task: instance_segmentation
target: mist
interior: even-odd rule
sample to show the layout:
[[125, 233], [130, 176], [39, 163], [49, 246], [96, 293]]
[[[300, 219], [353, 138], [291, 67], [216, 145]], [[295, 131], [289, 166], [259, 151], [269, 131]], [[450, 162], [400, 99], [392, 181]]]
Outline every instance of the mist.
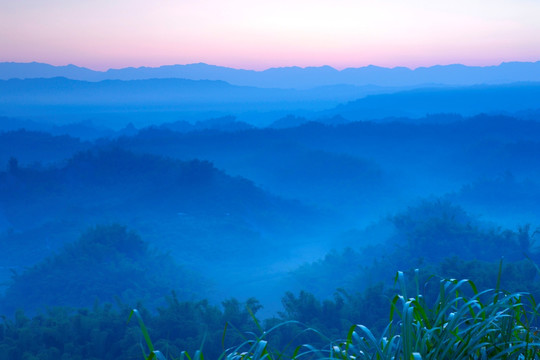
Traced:
[[[130, 308], [141, 308], [160, 342], [179, 332], [173, 351], [196, 350], [208, 333], [208, 354], [219, 357], [222, 325], [228, 321], [243, 331], [254, 330], [253, 313], [269, 325], [293, 319], [337, 337], [355, 322], [381, 330], [386, 322], [389, 292], [397, 271], [456, 278], [472, 278], [479, 287], [494, 288], [499, 264], [503, 257], [502, 285], [510, 291], [540, 292], [537, 268], [540, 252], [535, 245], [540, 211], [540, 125], [537, 82], [498, 84], [490, 69], [481, 72], [484, 83], [425, 85], [423, 78], [385, 87], [334, 82], [307, 87], [307, 80], [295, 86], [232, 85], [222, 79], [190, 80], [167, 78], [108, 80], [99, 79], [35, 78], [0, 80], [0, 314], [21, 328], [45, 319], [77, 317], [79, 341], [98, 341], [82, 323], [101, 322], [109, 342], [123, 343], [130, 350], [110, 350], [118, 358], [134, 353], [131, 334], [106, 328], [118, 325]], [[65, 343], [51, 335], [49, 347], [65, 349]], [[182, 330], [171, 321], [187, 322]], [[1, 330], [0, 343], [10, 335]], [[124, 334], [121, 340], [114, 340], [114, 332]]]

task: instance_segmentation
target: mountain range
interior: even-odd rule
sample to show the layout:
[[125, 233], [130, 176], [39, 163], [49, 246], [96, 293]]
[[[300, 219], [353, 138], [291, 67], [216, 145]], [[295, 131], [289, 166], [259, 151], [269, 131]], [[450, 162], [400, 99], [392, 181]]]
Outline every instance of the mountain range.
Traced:
[[[360, 98], [370, 94], [386, 93], [390, 89], [372, 86], [333, 85], [307, 89], [293, 89], [265, 88], [233, 85], [221, 80], [195, 80], [171, 78], [165, 79], [119, 80], [106, 80], [94, 82], [55, 77], [56, 78], [39, 78], [0, 80], [0, 116], [49, 122], [61, 125], [90, 120], [97, 125], [115, 128], [122, 128], [131, 122], [138, 127], [153, 124], [183, 120], [194, 121], [226, 116], [238, 116], [248, 113], [241, 120], [256, 124], [272, 122], [290, 113], [303, 115], [307, 112], [327, 110], [342, 103]], [[267, 121], [263, 120], [264, 113], [273, 113]]]
[[372, 85], [387, 87], [407, 87], [431, 84], [458, 85], [489, 84], [500, 84], [524, 81], [540, 81], [540, 61], [535, 62], [508, 62], [493, 66], [468, 66], [459, 64], [441, 65], [411, 69], [404, 67], [385, 68], [373, 65], [362, 67], [338, 70], [329, 66], [311, 67], [290, 67], [272, 68], [261, 71], [229, 68], [201, 63], [181, 65], [168, 65], [157, 67], [131, 67], [98, 71], [73, 65], [57, 66], [37, 62], [25, 63], [6, 62], [0, 63], [0, 79], [5, 80], [15, 78], [25, 79], [36, 78], [64, 77], [75, 80], [93, 81], [112, 80], [135, 80], [165, 78], [178, 78], [194, 80], [222, 80], [234, 85], [270, 88], [310, 88], [329, 85], [344, 84], [359, 86]]
[[[6, 129], [13, 128], [10, 122], [20, 123], [20, 119], [53, 123], [64, 126], [78, 122], [90, 121], [97, 126], [120, 129], [132, 122], [136, 127], [216, 118], [235, 117], [240, 121], [257, 126], [264, 126], [275, 123], [277, 127], [286, 127], [275, 122], [280, 118], [298, 122], [296, 118], [284, 117], [288, 114], [301, 117], [299, 124], [312, 119], [324, 123], [404, 117], [420, 118], [428, 114], [458, 114], [469, 116], [481, 113], [500, 113], [513, 114], [525, 111], [539, 111], [540, 82], [526, 82], [507, 84], [463, 86], [436, 86], [401, 90], [347, 85], [324, 86], [310, 89], [282, 89], [232, 85], [224, 81], [206, 80], [167, 79], [84, 81], [61, 78], [0, 80], [0, 116], [19, 120], [4, 121], [0, 128]], [[275, 117], [265, 121], [265, 113]]]

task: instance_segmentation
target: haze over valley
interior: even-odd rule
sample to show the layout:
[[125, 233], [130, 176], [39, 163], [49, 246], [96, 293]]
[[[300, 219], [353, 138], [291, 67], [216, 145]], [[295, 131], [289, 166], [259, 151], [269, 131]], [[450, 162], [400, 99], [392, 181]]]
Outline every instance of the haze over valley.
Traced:
[[345, 359], [431, 360], [456, 359], [537, 359], [540, 352], [538, 301], [540, 297], [540, 76], [540, 3], [526, 0], [427, 2], [422, 0], [373, 2], [345, 0], [249, 1], [118, 1], [3, 2], [0, 6], [0, 342], [0, 360], [267, 359], [300, 360]]
[[[373, 87], [369, 90], [387, 94], [354, 95], [360, 87], [336, 85], [312, 89], [288, 89], [236, 86], [220, 80], [194, 80], [174, 79], [81, 81], [58, 77], [33, 79], [31, 70], [20, 79], [2, 80], [0, 88], [3, 110], [0, 160], [7, 167], [2, 176], [2, 224], [5, 253], [3, 276], [9, 295], [11, 270], [18, 272], [53, 255], [90, 228], [115, 223], [137, 233], [152, 248], [170, 255], [172, 259], [205, 279], [207, 285], [194, 294], [216, 300], [228, 296], [254, 296], [266, 300], [267, 314], [277, 311], [281, 295], [287, 290], [309, 290], [324, 298], [344, 284], [337, 279], [325, 288], [301, 281], [296, 269], [324, 258], [325, 254], [349, 247], [356, 252], [367, 246], [385, 246], [400, 234], [392, 219], [418, 206], [455, 207], [468, 216], [478, 231], [503, 226], [510, 232], [537, 221], [537, 201], [539, 195], [538, 150], [540, 127], [536, 117], [540, 87], [534, 82], [487, 85], [456, 86], [447, 84], [403, 90]], [[257, 114], [292, 104], [301, 110], [283, 110], [286, 115], [262, 121]], [[353, 267], [360, 277], [362, 267], [378, 261], [377, 256]], [[204, 120], [192, 120], [182, 114], [190, 109]], [[220, 117], [203, 118], [208, 109], [218, 109]], [[323, 109], [324, 99], [329, 99], [330, 107]], [[39, 303], [32, 303], [28, 309], [39, 309]], [[349, 89], [336, 95], [333, 89]]]

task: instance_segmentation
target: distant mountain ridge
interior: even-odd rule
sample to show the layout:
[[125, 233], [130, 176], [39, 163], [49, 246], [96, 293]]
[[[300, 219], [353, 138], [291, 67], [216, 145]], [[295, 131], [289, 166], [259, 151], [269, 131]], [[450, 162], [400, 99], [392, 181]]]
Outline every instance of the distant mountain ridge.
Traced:
[[27, 63], [5, 62], [0, 63], [0, 79], [6, 80], [16, 78], [24, 79], [39, 78], [64, 77], [75, 80], [93, 81], [112, 80], [137, 80], [162, 78], [179, 78], [193, 80], [222, 80], [234, 85], [273, 88], [294, 88], [301, 89], [340, 84], [360, 86], [372, 85], [390, 87], [400, 87], [421, 86], [429, 84], [454, 85], [498, 84], [526, 81], [540, 81], [540, 61], [535, 62], [507, 62], [494, 66], [439, 65], [428, 67], [420, 67], [413, 70], [405, 67], [385, 68], [371, 65], [363, 67], [338, 70], [329, 66], [311, 67], [290, 67], [272, 68], [261, 71], [237, 69], [201, 63], [181, 65], [168, 65], [157, 67], [131, 67], [98, 71], [73, 65], [57, 66], [35, 62]]
[[[411, 87], [402, 89], [371, 86], [336, 85], [305, 89], [262, 88], [232, 85], [220, 80], [153, 79], [139, 80], [105, 80], [98, 82], [82, 81], [56, 77], [48, 78], [0, 80], [0, 119], [4, 119], [0, 128], [7, 129], [29, 121], [41, 123], [46, 122], [60, 126], [91, 123], [99, 127], [120, 130], [132, 123], [136, 128], [163, 123], [172, 123], [182, 127], [185, 122], [233, 117], [242, 122], [257, 126], [267, 126], [279, 119], [284, 120], [274, 124], [277, 128], [294, 126], [309, 120], [331, 123], [399, 117], [419, 118], [429, 114], [458, 114], [469, 116], [481, 113], [513, 114], [519, 112], [536, 112], [540, 110], [540, 82], [522, 82], [492, 85]], [[260, 115], [266, 112], [274, 117], [269, 121]]]
[[365, 120], [398, 117], [407, 117], [416, 118], [431, 114], [459, 114], [465, 116], [470, 116], [481, 113], [514, 113], [526, 110], [538, 110], [540, 106], [540, 82], [525, 82], [519, 83], [496, 85], [482, 85], [462, 87], [432, 88], [422, 88], [390, 94], [369, 95], [363, 98], [340, 105], [333, 109], [322, 113], [328, 116], [340, 115], [348, 119]]
[[[125, 108], [126, 105], [148, 108], [164, 107], [184, 110], [197, 110], [201, 109], [235, 111], [241, 110], [294, 109], [306, 107], [320, 110], [370, 94], [387, 92], [394, 89], [381, 88], [373, 86], [360, 87], [347, 85], [326, 86], [308, 89], [256, 88], [258, 87], [233, 85], [221, 80], [195, 80], [176, 78], [161, 78], [134, 80], [104, 80], [96, 82], [68, 79], [64, 77], [38, 78], [0, 80], [0, 113], [4, 111], [3, 115], [28, 115], [26, 111], [37, 106], [108, 106]], [[11, 113], [9, 109], [21, 106], [23, 112]]]

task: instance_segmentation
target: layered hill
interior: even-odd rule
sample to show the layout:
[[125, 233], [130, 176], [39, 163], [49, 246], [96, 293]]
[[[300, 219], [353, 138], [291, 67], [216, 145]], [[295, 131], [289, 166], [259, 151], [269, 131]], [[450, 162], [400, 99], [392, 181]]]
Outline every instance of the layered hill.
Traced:
[[242, 260], [244, 264], [263, 262], [268, 258], [259, 250], [263, 247], [269, 251], [286, 243], [290, 246], [297, 241], [301, 244], [301, 234], [313, 233], [321, 218], [316, 212], [295, 202], [282, 199], [262, 190], [246, 179], [230, 176], [215, 168], [210, 162], [197, 160], [183, 161], [164, 158], [153, 155], [137, 155], [123, 150], [102, 148], [77, 154], [66, 161], [53, 166], [20, 167], [15, 157], [10, 160], [5, 172], [0, 172], [0, 209], [3, 226], [2, 237], [4, 248], [2, 260], [6, 266], [18, 267], [33, 263], [76, 238], [81, 231], [97, 224], [121, 223], [138, 232], [155, 247], [169, 251], [176, 257], [197, 268], [206, 266], [209, 271], [214, 271], [208, 264], [218, 260], [221, 265]]
[[140, 127], [167, 121], [189, 120], [252, 113], [250, 122], [254, 124], [262, 124], [257, 114], [268, 112], [275, 112], [272, 118], [286, 115], [288, 112], [299, 113], [322, 110], [370, 94], [389, 91], [374, 86], [360, 87], [349, 85], [335, 85], [303, 90], [268, 88], [232, 85], [223, 81], [174, 79], [122, 80], [107, 80], [96, 82], [81, 81], [64, 78], [40, 78], [36, 79], [22, 79], [0, 80], [0, 114], [6, 117], [21, 118], [64, 125], [92, 119], [98, 125], [116, 128], [125, 126], [131, 122]]
[[[252, 87], [232, 85], [222, 81], [174, 79], [123, 80], [106, 80], [98, 82], [79, 81], [62, 78], [48, 78], [50, 79], [0, 80], [0, 113], [6, 118], [53, 124], [64, 126], [80, 122], [90, 122], [101, 128], [106, 127], [118, 130], [132, 123], [137, 127], [176, 122], [202, 120], [235, 116], [239, 121], [258, 126], [268, 126], [289, 114], [321, 122], [331, 123], [362, 120], [382, 119], [390, 117], [402, 117], [417, 118], [427, 114], [454, 113], [470, 116], [480, 113], [511, 114], [522, 112], [537, 112], [539, 108], [540, 82], [528, 82], [497, 85], [482, 85], [453, 87], [441, 86], [406, 90], [395, 88], [361, 87], [349, 85], [334, 85], [302, 90]], [[94, 131], [103, 134], [107, 131]], [[75, 129], [79, 133], [85, 132]]]
[[325, 113], [330, 116], [338, 114], [350, 120], [361, 120], [378, 119], [390, 117], [400, 117], [417, 118], [429, 114], [448, 113], [459, 114], [463, 116], [470, 116], [482, 113], [513, 113], [526, 110], [538, 110], [540, 106], [538, 99], [540, 99], [540, 82], [527, 82], [493, 86], [481, 85], [466, 87], [436, 88], [425, 88], [399, 92], [390, 94], [371, 95], [339, 106]]

